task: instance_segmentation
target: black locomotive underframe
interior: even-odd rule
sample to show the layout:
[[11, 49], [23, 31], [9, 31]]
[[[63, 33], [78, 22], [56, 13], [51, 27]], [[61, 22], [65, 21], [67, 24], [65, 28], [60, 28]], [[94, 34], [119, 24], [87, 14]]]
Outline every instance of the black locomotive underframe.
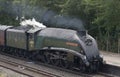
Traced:
[[67, 55], [68, 57], [68, 53], [64, 52], [65, 51], [53, 50], [47, 49], [41, 50], [31, 51], [27, 51], [23, 49], [19, 49], [10, 47], [4, 47], [0, 46], [0, 52], [6, 54], [8, 54], [15, 57], [29, 60], [36, 62], [40, 62], [56, 66], [67, 69], [75, 70], [76, 69], [82, 72], [96, 72], [99, 68], [98, 69], [99, 65], [100, 64], [96, 61], [97, 62], [91, 62], [91, 66], [88, 67], [86, 66], [85, 65], [81, 59], [81, 58], [78, 57], [74, 55], [73, 60], [68, 60]]

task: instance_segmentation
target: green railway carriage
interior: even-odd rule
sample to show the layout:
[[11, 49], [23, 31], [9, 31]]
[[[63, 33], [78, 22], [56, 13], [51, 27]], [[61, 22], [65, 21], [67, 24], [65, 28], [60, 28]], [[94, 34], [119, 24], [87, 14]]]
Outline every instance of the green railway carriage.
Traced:
[[23, 27], [25, 26], [21, 27], [17, 27], [10, 29], [7, 30], [6, 35], [7, 33], [6, 40], [7, 38], [6, 43], [7, 41], [6, 45], [10, 47], [21, 49], [29, 51], [35, 50], [34, 43], [35, 39], [36, 35], [35, 37], [36, 32], [40, 30], [41, 29], [33, 29], [30, 27], [25, 27], [27, 26]]
[[27, 37], [25, 33], [26, 32], [22, 30], [8, 29], [7, 32], [7, 38], [6, 36], [7, 40], [6, 43], [7, 41], [7, 46], [14, 47], [15, 48], [26, 49], [27, 47], [26, 42], [27, 44]]
[[6, 44], [6, 32], [5, 32], [7, 29], [13, 27], [11, 26], [0, 25], [0, 46], [5, 46]]

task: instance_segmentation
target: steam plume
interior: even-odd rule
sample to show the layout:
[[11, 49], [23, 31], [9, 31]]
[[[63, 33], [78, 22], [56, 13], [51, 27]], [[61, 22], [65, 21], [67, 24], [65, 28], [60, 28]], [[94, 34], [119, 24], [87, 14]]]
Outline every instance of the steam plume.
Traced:
[[8, 4], [4, 3], [4, 4], [1, 3], [4, 8], [2, 11], [3, 11], [16, 17], [17, 15], [19, 19], [20, 18], [23, 16], [30, 18], [34, 18], [33, 17], [38, 21], [49, 27], [54, 27], [65, 28], [74, 29], [78, 31], [85, 30], [83, 23], [81, 20], [73, 17], [58, 15], [54, 12], [45, 8], [41, 8], [37, 6], [33, 7], [29, 5], [26, 4], [22, 5], [24, 4], [20, 4], [6, 3]]

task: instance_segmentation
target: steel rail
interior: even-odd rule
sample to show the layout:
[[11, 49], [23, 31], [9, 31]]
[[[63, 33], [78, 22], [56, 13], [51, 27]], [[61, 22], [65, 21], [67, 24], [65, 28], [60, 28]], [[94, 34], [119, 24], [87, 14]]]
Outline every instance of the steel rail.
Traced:
[[[0, 66], [14, 71], [21, 74], [31, 77], [35, 77], [38, 76], [39, 77], [39, 75], [41, 75], [47, 77], [59, 77], [61, 76], [57, 75], [41, 70], [37, 69], [27, 66], [23, 64], [21, 64], [11, 61], [4, 59], [0, 59]], [[21, 70], [18, 70], [19, 69]]]
[[107, 64], [106, 63], [103, 67], [103, 70], [102, 68], [101, 73], [110, 74], [111, 76], [120, 77], [120, 67], [118, 66]]
[[[117, 75], [115, 73], [114, 75], [112, 71], [112, 73], [108, 71], [113, 70], [118, 69], [118, 68], [114, 66], [115, 67], [112, 66], [111, 68], [111, 65], [106, 65], [108, 64], [104, 65], [103, 69], [104, 68], [103, 70], [97, 73], [93, 74], [81, 73], [82, 72], [73, 71], [68, 69], [64, 69], [59, 67], [54, 66], [42, 63], [38, 63], [41, 65], [45, 65], [44, 66], [52, 68], [57, 69], [68, 72], [79, 75], [85, 77], [93, 77], [97, 76], [104, 77], [113, 77]], [[48, 76], [51, 77], [61, 77], [61, 76], [53, 74], [47, 72], [47, 74], [45, 71], [31, 67], [25, 65], [20, 63], [20, 64], [14, 61], [12, 61], [2, 58], [0, 58], [0, 66], [5, 67], [4, 65], [1, 65], [1, 62], [6, 62], [8, 64], [12, 64], [13, 66], [18, 68], [18, 67], [22, 69], [23, 70], [27, 70], [35, 72], [38, 74], [38, 73], [44, 75], [48, 77]], [[34, 77], [35, 76], [31, 76], [27, 74], [20, 72], [17, 70], [17, 71], [12, 69], [11, 70], [15, 71], [24, 75], [26, 75], [30, 77]], [[117, 76], [120, 76], [119, 73], [120, 75], [120, 71]], [[12, 56], [6, 56], [8, 57], [12, 58], [11, 57]], [[10, 69], [9, 66], [8, 69]], [[14, 58], [16, 57], [12, 57], [13, 58]], [[37, 63], [36, 65], [38, 65]]]

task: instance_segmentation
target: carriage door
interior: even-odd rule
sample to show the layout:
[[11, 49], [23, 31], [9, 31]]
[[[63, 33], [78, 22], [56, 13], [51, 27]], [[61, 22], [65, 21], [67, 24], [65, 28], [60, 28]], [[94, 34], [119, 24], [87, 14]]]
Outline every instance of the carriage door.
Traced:
[[29, 36], [29, 50], [34, 50], [34, 33], [30, 33]]

